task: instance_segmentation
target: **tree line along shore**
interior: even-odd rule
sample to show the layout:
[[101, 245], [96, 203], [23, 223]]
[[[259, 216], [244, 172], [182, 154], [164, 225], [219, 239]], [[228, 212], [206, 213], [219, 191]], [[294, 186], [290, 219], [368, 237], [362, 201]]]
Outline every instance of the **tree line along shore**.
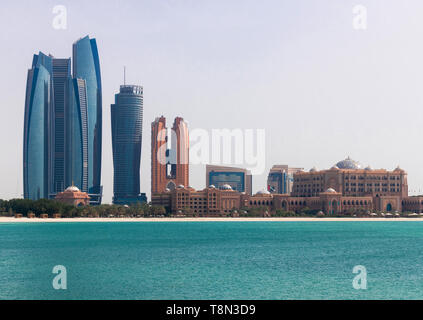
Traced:
[[[97, 206], [85, 206], [77, 207], [54, 200], [44, 199], [37, 200], [19, 199], [14, 199], [10, 200], [0, 200], [0, 216], [4, 217], [53, 218], [80, 218], [84, 217], [103, 218], [112, 218], [116, 217], [131, 218], [156, 217], [199, 217], [200, 215], [194, 212], [189, 208], [173, 213], [167, 211], [165, 207], [152, 205], [149, 203], [136, 203], [132, 205], [116, 205], [104, 204]], [[269, 212], [267, 207], [261, 207], [257, 208], [242, 208], [239, 210], [234, 209], [227, 213], [223, 213], [212, 216], [223, 217], [386, 217], [420, 217], [421, 215], [410, 212], [394, 213], [372, 212], [361, 210], [340, 212], [335, 215], [326, 215], [321, 211], [304, 208], [299, 211], [285, 211], [279, 209], [273, 212]]]

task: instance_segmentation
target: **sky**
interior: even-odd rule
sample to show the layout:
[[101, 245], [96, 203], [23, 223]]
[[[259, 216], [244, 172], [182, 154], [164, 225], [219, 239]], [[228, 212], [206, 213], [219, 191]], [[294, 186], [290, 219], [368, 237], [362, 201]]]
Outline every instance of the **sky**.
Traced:
[[[423, 193], [422, 147], [423, 91], [423, 36], [423, 1], [363, 0], [358, 1], [308, 0], [222, 1], [218, 0], [84, 1], [42, 1], [4, 0], [0, 10], [0, 30], [2, 73], [0, 80], [0, 199], [23, 197], [22, 154], [25, 92], [27, 72], [31, 65], [33, 54], [41, 51], [59, 57], [71, 57], [72, 43], [86, 35], [96, 38], [99, 50], [103, 91], [103, 129], [102, 180], [105, 204], [111, 202], [113, 191], [113, 169], [110, 118], [110, 106], [123, 81], [123, 67], [126, 66], [126, 83], [144, 86], [144, 112], [143, 147], [141, 165], [141, 191], [150, 195], [150, 126], [155, 117], [164, 115], [170, 124], [177, 115], [188, 121], [190, 129], [242, 129], [265, 129], [265, 171], [253, 177], [253, 192], [265, 188], [268, 171], [275, 164], [286, 164], [297, 167], [326, 169], [348, 156], [367, 166], [392, 170], [398, 165], [407, 171], [410, 194]], [[197, 189], [205, 188], [205, 165], [191, 165], [190, 184]], [[66, 29], [55, 29], [52, 24], [56, 15], [52, 9], [58, 5], [65, 6], [67, 14]], [[357, 5], [363, 5], [367, 11], [366, 29], [356, 29], [353, 22], [357, 15], [353, 10]]]

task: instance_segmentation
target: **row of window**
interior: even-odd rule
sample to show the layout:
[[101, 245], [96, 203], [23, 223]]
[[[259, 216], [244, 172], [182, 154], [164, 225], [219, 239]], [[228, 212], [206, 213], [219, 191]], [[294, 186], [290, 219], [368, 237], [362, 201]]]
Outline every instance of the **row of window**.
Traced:
[[400, 180], [400, 177], [398, 176], [377, 176], [370, 175], [368, 176], [358, 176], [358, 178], [355, 176], [345, 176], [346, 181], [347, 180], [349, 179], [352, 180], [357, 180], [355, 179], [362, 180], [389, 180]]
[[260, 201], [259, 199], [258, 201], [256, 200], [254, 201], [250, 201], [250, 205], [265, 205], [270, 206], [268, 205], [273, 205], [273, 201], [265, 200]]
[[[393, 180], [400, 180], [400, 176], [377, 176], [369, 175], [367, 176], [345, 176], [345, 180]], [[319, 181], [324, 181], [323, 177], [314, 177], [312, 178], [295, 178], [294, 181], [297, 182]]]
[[[189, 193], [177, 193], [177, 198], [187, 198], [189, 197]], [[216, 193], [214, 193], [209, 195], [209, 199], [216, 199]], [[193, 197], [190, 199], [197, 200], [202, 200], [206, 198], [201, 197]]]
[[343, 205], [369, 205], [367, 204], [371, 205], [371, 201], [363, 200], [365, 201], [361, 200], [344, 200], [343, 203]]

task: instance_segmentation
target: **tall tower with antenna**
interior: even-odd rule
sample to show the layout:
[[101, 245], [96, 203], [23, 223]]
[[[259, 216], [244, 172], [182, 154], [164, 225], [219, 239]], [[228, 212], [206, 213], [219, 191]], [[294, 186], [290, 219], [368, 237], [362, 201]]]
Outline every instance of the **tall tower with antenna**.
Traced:
[[126, 67], [124, 67], [124, 84], [120, 88], [120, 92], [115, 95], [115, 103], [111, 105], [112, 141], [114, 173], [114, 181], [113, 188], [114, 192], [113, 203], [121, 205], [127, 205], [139, 202], [141, 203], [147, 201], [145, 193], [140, 193], [140, 167], [142, 144], [143, 99], [143, 87], [135, 85], [126, 85]]

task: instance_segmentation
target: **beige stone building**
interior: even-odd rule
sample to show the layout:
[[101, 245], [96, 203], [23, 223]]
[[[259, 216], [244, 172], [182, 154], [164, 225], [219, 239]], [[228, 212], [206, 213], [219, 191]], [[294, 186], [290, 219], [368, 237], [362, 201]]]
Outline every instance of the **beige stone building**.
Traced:
[[423, 196], [408, 196], [407, 173], [399, 167], [391, 171], [384, 169], [373, 169], [369, 167], [364, 168], [357, 162], [348, 158], [339, 162], [330, 169], [320, 171], [313, 167], [309, 172], [301, 171], [294, 173], [293, 189], [291, 194], [275, 194], [265, 190], [259, 192], [252, 196], [232, 190], [231, 186], [227, 185], [221, 189], [211, 186], [199, 191], [181, 186], [174, 190], [170, 190], [164, 193], [152, 195], [153, 204], [166, 206], [173, 213], [188, 212], [200, 215], [221, 215], [245, 209], [260, 208], [274, 213], [278, 210], [298, 212], [305, 209], [322, 211], [326, 214], [334, 214], [352, 212], [372, 212], [376, 211], [389, 212], [396, 212], [409, 211], [423, 213]]
[[199, 191], [189, 187], [180, 186], [174, 190], [169, 190], [163, 193], [157, 194], [152, 194], [152, 205], [163, 205], [174, 214], [181, 213], [188, 213], [196, 215], [219, 215], [222, 213], [228, 213], [232, 210], [244, 206], [241, 202], [242, 198], [242, 193], [235, 191], [228, 185], [220, 189], [213, 186]]

